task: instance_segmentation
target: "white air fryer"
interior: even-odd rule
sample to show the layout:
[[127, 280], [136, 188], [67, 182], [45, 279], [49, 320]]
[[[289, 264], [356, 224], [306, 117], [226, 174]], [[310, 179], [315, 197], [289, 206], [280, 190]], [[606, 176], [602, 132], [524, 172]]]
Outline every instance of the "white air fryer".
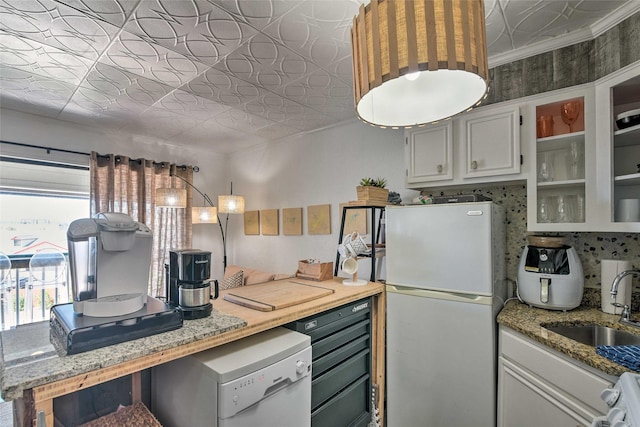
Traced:
[[529, 245], [525, 247], [520, 262], [518, 272], [518, 295], [521, 301], [531, 306], [553, 310], [570, 310], [579, 306], [583, 297], [584, 281], [583, 271], [580, 261], [574, 248], [566, 245], [551, 248]]

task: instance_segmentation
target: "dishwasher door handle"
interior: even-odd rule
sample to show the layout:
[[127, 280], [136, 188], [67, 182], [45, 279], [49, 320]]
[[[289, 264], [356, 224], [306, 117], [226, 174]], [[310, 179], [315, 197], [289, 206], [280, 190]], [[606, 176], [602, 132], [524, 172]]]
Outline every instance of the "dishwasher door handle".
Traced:
[[267, 397], [278, 392], [278, 391], [287, 387], [293, 383], [290, 378], [285, 378], [270, 386], [266, 389], [264, 393], [263, 398]]

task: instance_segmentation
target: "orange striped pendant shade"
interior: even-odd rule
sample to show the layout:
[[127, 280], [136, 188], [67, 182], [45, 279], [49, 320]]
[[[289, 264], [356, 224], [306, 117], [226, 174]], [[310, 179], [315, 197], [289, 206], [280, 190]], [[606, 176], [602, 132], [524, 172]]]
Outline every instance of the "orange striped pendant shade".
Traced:
[[477, 106], [486, 97], [488, 90], [488, 74], [483, 0], [372, 0], [369, 5], [360, 7], [359, 14], [354, 18], [351, 30], [355, 103], [358, 116], [365, 122], [383, 127], [406, 128], [436, 122]]

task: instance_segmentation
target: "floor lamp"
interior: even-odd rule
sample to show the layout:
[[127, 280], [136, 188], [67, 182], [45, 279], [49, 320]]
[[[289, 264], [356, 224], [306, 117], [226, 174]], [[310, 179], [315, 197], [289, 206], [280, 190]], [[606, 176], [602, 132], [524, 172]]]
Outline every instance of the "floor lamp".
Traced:
[[[217, 209], [210, 197], [201, 191], [187, 180], [172, 173], [170, 175], [182, 181], [202, 196], [209, 206], [192, 208], [192, 224], [207, 223], [218, 223], [222, 237], [223, 249], [223, 265], [225, 271], [227, 266], [227, 259], [226, 240], [229, 214], [235, 214], [244, 213], [244, 208], [245, 204], [243, 196], [233, 195], [233, 188], [231, 182], [231, 191], [229, 195], [219, 195]], [[156, 206], [163, 207], [186, 208], [186, 189], [164, 188], [160, 188], [156, 190]], [[224, 228], [218, 213], [226, 214]]]

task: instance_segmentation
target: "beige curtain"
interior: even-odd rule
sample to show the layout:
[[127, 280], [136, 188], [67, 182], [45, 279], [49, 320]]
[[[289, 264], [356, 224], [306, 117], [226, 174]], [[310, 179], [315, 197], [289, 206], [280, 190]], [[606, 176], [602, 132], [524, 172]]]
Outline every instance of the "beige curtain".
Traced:
[[[190, 248], [192, 241], [191, 209], [192, 203], [192, 189], [180, 179], [170, 176], [170, 172], [192, 183], [193, 179], [193, 168], [188, 166], [178, 166], [164, 162], [156, 162], [144, 159], [131, 159], [125, 156], [109, 154], [103, 156], [92, 151], [90, 166], [90, 209], [91, 215], [102, 212], [115, 212], [126, 213], [136, 221], [146, 224], [153, 231], [153, 246], [150, 270], [149, 295], [156, 297], [165, 297], [165, 263], [169, 262], [168, 251], [173, 248]], [[157, 208], [155, 202], [155, 189], [168, 187], [187, 189], [187, 208]]]

